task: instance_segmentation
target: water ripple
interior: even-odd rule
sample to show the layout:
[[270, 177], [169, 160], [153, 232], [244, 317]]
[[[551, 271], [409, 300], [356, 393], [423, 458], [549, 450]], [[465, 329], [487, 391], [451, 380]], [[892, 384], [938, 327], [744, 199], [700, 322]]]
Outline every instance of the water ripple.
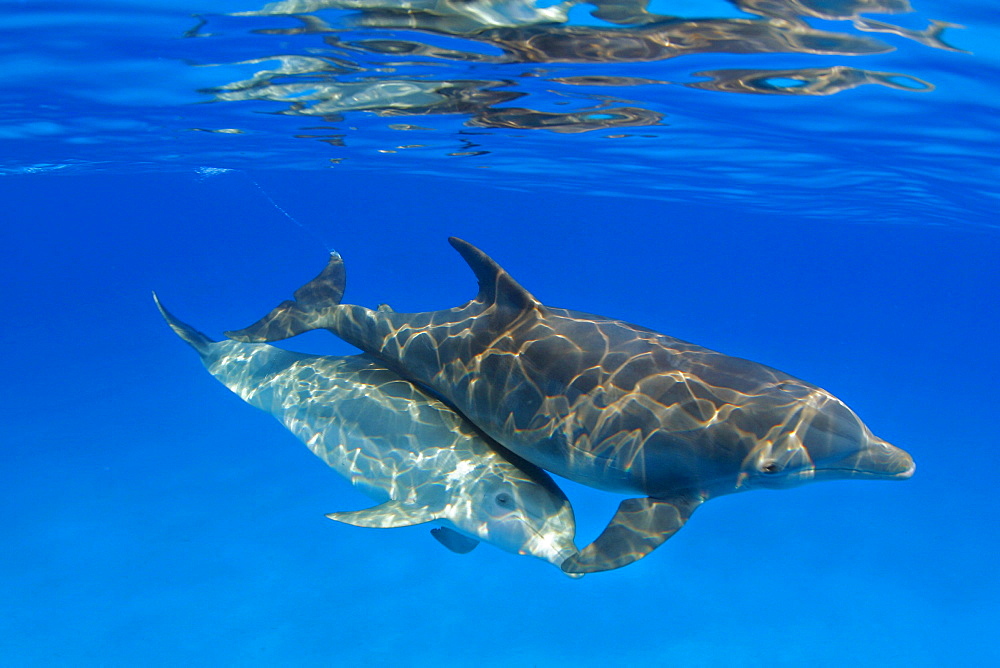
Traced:
[[[290, 0], [253, 7], [249, 1], [225, 3], [232, 13], [190, 16], [161, 7], [154, 13], [125, 1], [84, 10], [44, 2], [30, 12], [0, 9], [5, 25], [16, 27], [0, 54], [1, 72], [8, 89], [0, 132], [0, 174], [97, 169], [194, 169], [207, 163], [227, 168], [402, 170], [473, 180], [487, 178], [505, 187], [578, 190], [691, 203], [716, 202], [831, 220], [956, 219], [995, 227], [993, 187], [1000, 173], [993, 156], [1000, 134], [989, 82], [998, 60], [981, 30], [961, 30], [956, 23], [983, 20], [965, 7], [948, 16], [923, 17], [904, 0], [733, 0], [728, 6], [702, 0], [681, 5], [704, 14], [668, 15], [671, 4], [631, 0]], [[983, 56], [970, 54], [967, 44], [988, 46]]]

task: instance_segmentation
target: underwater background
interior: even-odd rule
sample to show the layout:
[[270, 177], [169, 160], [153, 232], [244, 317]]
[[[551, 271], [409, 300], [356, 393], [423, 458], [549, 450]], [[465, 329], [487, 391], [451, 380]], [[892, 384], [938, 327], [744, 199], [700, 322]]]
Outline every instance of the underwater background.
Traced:
[[[1000, 282], [1000, 20], [992, 4], [935, 0], [598, 0], [379, 0], [27, 2], [0, 1], [0, 142], [3, 464], [0, 468], [0, 661], [3, 665], [730, 666], [1000, 666], [1000, 597], [996, 437]], [[611, 316], [791, 373], [837, 394], [880, 436], [913, 454], [918, 471], [908, 482], [831, 482], [715, 498], [661, 549], [625, 568], [571, 580], [549, 564], [484, 546], [464, 556], [443, 550], [423, 526], [376, 531], [332, 523], [323, 514], [372, 505], [276, 422], [215, 382], [159, 317], [151, 290], [179, 317], [213, 337], [253, 322], [321, 269], [331, 248], [343, 254], [348, 272], [347, 302], [413, 312], [449, 308], [475, 296], [475, 278], [445, 240], [451, 234], [479, 245], [545, 304]], [[558, 479], [575, 506], [580, 547], [597, 536], [623, 498]], [[282, 342], [288, 350], [341, 355], [355, 351], [324, 331]]]

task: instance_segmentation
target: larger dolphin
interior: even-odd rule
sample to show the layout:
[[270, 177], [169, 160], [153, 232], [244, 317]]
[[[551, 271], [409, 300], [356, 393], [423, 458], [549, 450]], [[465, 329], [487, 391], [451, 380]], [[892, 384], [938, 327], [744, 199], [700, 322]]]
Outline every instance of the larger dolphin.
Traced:
[[156, 299], [157, 306], [172, 329], [198, 352], [206, 368], [214, 377], [247, 402], [274, 415], [317, 456], [381, 504], [365, 510], [328, 514], [331, 519], [357, 526], [387, 528], [434, 522], [442, 525], [431, 533], [450, 550], [465, 553], [484, 540], [508, 551], [534, 556], [558, 565], [577, 551], [574, 545], [575, 521], [568, 499], [545, 472], [526, 462], [513, 463], [499, 453], [469, 424], [449, 408], [367, 355], [340, 357], [305, 355], [265, 345], [212, 340], [172, 316]]
[[609, 525], [591, 545], [565, 562], [562, 569], [575, 573], [606, 570], [626, 565], [649, 553], [680, 529], [700, 503], [720, 495], [757, 488], [784, 488], [818, 479], [906, 479], [915, 471], [910, 455], [875, 436], [843, 402], [822, 389], [761, 364], [723, 354], [614, 319], [543, 305], [482, 251], [454, 237], [450, 241], [474, 271], [481, 287], [475, 300], [449, 310], [410, 314], [375, 311], [353, 305], [338, 305], [345, 285], [341, 256], [333, 254], [325, 271], [253, 326], [228, 335], [241, 340], [274, 341], [322, 327], [383, 360], [406, 377], [433, 389], [493, 438], [540, 467], [600, 489], [645, 495], [623, 501]]

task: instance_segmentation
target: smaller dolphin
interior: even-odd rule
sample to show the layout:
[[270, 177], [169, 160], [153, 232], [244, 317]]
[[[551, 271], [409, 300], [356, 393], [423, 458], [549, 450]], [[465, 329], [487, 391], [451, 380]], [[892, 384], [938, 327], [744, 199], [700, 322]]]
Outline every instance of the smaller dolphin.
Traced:
[[483, 540], [511, 552], [541, 558], [557, 566], [576, 553], [574, 513], [565, 495], [545, 472], [507, 452], [478, 432], [458, 414], [367, 355], [336, 357], [293, 353], [265, 344], [212, 340], [169, 314], [154, 293], [156, 304], [172, 330], [198, 352], [208, 372], [248, 403], [272, 414], [321, 459], [381, 505], [361, 511], [328, 513], [328, 518], [356, 526], [386, 528], [435, 522], [442, 526], [432, 530], [433, 536], [452, 551], [465, 554]]

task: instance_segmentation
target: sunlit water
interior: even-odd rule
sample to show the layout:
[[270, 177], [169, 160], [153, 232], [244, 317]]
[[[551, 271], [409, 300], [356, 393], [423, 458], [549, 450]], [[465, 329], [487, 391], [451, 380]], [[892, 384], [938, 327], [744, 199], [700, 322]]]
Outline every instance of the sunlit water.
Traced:
[[[340, 0], [276, 2], [0, 2], [0, 167], [4, 377], [0, 658], [5, 665], [677, 665], [996, 665], [1000, 654], [990, 635], [1000, 619], [994, 476], [1000, 243], [998, 235], [1000, 29], [993, 8], [983, 3], [806, 1], [549, 2]], [[220, 386], [163, 323], [149, 295], [153, 288], [176, 315], [212, 336], [247, 325], [317, 273], [334, 247], [346, 258], [349, 302], [417, 312], [456, 306], [475, 295], [475, 279], [444, 240], [453, 234], [486, 250], [544, 303], [613, 316], [791, 373], [839, 395], [876, 433], [913, 454], [918, 473], [908, 482], [834, 482], [713, 499], [666, 545], [629, 567], [572, 581], [548, 564], [483, 545], [465, 556], [447, 552], [421, 526], [381, 530], [336, 525], [323, 515], [372, 505], [279, 425]], [[559, 479], [575, 508], [581, 547], [600, 533], [622, 498]], [[355, 351], [324, 331], [283, 343], [292, 351], [344, 355]]]

